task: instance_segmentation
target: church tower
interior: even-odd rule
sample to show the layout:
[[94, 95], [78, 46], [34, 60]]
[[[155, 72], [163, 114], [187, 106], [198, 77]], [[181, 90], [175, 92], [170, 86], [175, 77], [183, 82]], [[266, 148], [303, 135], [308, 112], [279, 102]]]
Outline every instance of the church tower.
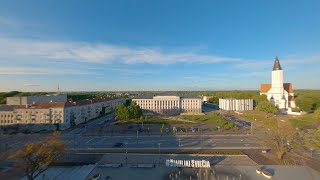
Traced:
[[272, 78], [271, 89], [273, 96], [274, 100], [274, 104], [280, 108], [280, 109], [285, 108], [287, 108], [286, 103], [286, 99], [284, 98], [283, 100], [284, 95], [283, 76], [283, 71], [279, 61], [278, 57], [276, 57], [274, 63], [274, 65], [272, 71]]

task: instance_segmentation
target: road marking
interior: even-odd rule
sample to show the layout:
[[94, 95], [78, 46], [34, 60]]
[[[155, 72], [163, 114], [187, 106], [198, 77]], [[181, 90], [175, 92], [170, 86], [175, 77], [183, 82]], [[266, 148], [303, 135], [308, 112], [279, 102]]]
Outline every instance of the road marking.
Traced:
[[87, 144], [96, 138], [97, 137], [94, 137], [92, 138], [85, 143]]

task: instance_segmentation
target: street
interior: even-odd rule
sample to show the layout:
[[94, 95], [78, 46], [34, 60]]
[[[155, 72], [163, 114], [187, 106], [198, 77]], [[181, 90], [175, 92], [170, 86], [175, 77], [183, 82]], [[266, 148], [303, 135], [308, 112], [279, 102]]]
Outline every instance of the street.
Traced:
[[[248, 135], [230, 136], [227, 135], [223, 136], [181, 136], [177, 137], [173, 136], [142, 136], [138, 137], [134, 136], [86, 136], [74, 135], [72, 136], [64, 136], [61, 138], [65, 141], [68, 148], [77, 149], [95, 148], [104, 149], [110, 149], [108, 148], [117, 149], [177, 149], [202, 149], [200, 148], [209, 149], [255, 149], [255, 148], [259, 149], [263, 148], [257, 144], [252, 142], [252, 138]], [[124, 147], [117, 148], [113, 147], [114, 143], [124, 143]]]

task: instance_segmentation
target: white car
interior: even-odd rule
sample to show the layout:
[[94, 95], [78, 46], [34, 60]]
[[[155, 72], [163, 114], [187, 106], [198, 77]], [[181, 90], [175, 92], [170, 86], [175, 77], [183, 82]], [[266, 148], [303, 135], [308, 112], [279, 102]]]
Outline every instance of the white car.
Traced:
[[166, 128], [165, 131], [167, 133], [169, 133], [170, 129], [169, 131], [169, 128]]

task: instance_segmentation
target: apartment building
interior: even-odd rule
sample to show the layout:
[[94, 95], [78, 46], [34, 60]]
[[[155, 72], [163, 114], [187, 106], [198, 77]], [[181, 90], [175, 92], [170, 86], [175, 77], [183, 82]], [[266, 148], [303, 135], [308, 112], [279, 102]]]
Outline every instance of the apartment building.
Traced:
[[30, 104], [9, 106], [10, 105], [0, 105], [0, 125], [25, 124], [60, 124], [60, 129], [66, 129], [72, 126], [89, 120], [97, 117], [102, 114], [108, 113], [115, 109], [121, 103], [125, 103], [126, 99], [122, 98], [114, 99], [102, 98], [104, 99], [90, 99], [71, 102], [39, 102]]
[[169, 95], [160, 95], [156, 96], [152, 95], [144, 95], [142, 96], [137, 96], [132, 98], [132, 101], [136, 102], [138, 106], [139, 105], [142, 110], [144, 114], [160, 114], [173, 115], [183, 113], [201, 113], [202, 111], [202, 100], [201, 98], [193, 97], [184, 97]]

